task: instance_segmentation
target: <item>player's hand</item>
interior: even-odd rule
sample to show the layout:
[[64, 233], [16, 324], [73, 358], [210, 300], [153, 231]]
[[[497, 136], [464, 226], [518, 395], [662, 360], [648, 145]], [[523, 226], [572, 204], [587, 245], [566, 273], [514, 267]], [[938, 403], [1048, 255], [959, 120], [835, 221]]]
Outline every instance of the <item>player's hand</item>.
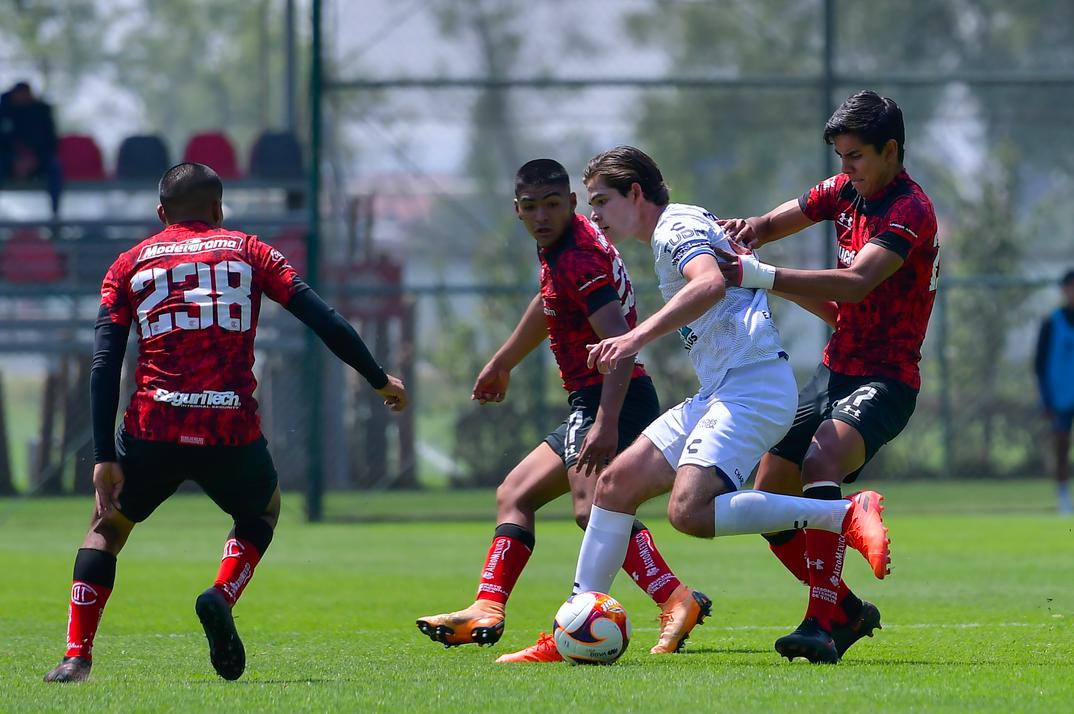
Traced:
[[586, 345], [588, 352], [587, 366], [591, 369], [595, 367], [600, 373], [607, 374], [614, 370], [622, 359], [633, 357], [640, 351], [641, 345], [632, 330], [620, 335], [602, 340], [596, 344]]
[[755, 289], [757, 288], [769, 290], [773, 289], [776, 271], [775, 267], [759, 261], [754, 254], [733, 254], [720, 248], [714, 248], [718, 264], [727, 284], [732, 286]]
[[396, 377], [388, 374], [388, 384], [379, 389], [375, 390], [380, 396], [384, 398], [384, 405], [388, 407], [391, 411], [398, 412], [403, 411], [406, 407], [408, 403], [408, 396], [406, 388], [403, 382]]
[[764, 244], [757, 229], [756, 219], [729, 218], [731, 219], [718, 219], [717, 224], [723, 229], [730, 241], [738, 243], [749, 250], [754, 250]]
[[503, 368], [491, 360], [482, 370], [478, 376], [473, 387], [471, 399], [477, 401], [481, 404], [486, 404], [490, 402], [498, 403], [503, 401], [508, 390], [510, 377], [510, 370]]
[[119, 497], [123, 489], [124, 481], [124, 475], [119, 462], [102, 462], [95, 464], [93, 471], [93, 481], [98, 512], [103, 515], [120, 510]]
[[604, 418], [599, 415], [588, 431], [579, 452], [577, 463], [575, 468], [587, 478], [594, 474], [598, 476], [607, 467], [618, 451], [618, 427], [617, 420]]
[[740, 287], [742, 282], [742, 268], [739, 255], [730, 253], [722, 248], [714, 247], [714, 251], [717, 257], [717, 262], [726, 283], [731, 286]]

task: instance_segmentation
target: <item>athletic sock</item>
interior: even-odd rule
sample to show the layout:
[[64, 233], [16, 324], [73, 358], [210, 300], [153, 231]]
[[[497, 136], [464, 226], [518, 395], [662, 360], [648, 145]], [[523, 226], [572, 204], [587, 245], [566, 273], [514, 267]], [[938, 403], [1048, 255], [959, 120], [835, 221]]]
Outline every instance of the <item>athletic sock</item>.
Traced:
[[94, 549], [82, 548], [77, 552], [73, 573], [73, 583], [70, 597], [66, 657], [78, 657], [91, 661], [94, 640], [105, 606], [114, 586], [116, 567], [116, 557], [104, 551]]
[[836, 607], [839, 601], [839, 587], [846, 549], [846, 543], [843, 535], [821, 530], [810, 529], [806, 531], [808, 556], [807, 563], [809, 575], [809, 599], [806, 616], [815, 618], [822, 628], [829, 632], [843, 614], [841, 609]]
[[[810, 528], [805, 530], [806, 562], [809, 578], [810, 594], [806, 617], [816, 617], [821, 627], [830, 632], [833, 624], [845, 623], [846, 613], [838, 604], [849, 594], [854, 597], [841, 578], [846, 546], [845, 539], [841, 534], [828, 532]], [[805, 497], [828, 502], [850, 503], [842, 500], [840, 484], [832, 482], [817, 482], [806, 485], [803, 491]]]
[[517, 525], [504, 523], [497, 526], [492, 543], [487, 555], [476, 596], [476, 600], [490, 600], [504, 605], [507, 601], [511, 592], [527, 563], [535, 544], [535, 537], [533, 533]]
[[850, 501], [825, 501], [809, 498], [784, 495], [752, 490], [721, 494], [715, 500], [715, 518], [714, 531], [716, 536], [774, 532], [809, 527], [837, 533], [841, 532], [843, 520], [850, 506]]
[[272, 540], [273, 528], [262, 519], [258, 518], [236, 524], [225, 544], [220, 566], [213, 587], [221, 591], [230, 604], [234, 606], [251, 580], [255, 570]]
[[593, 591], [607, 594], [619, 569], [624, 565], [630, 539], [630, 535], [635, 519], [635, 515], [606, 510], [594, 505], [592, 509], [580, 550], [575, 577], [573, 593]]
[[634, 521], [622, 568], [634, 581], [645, 592], [659, 605], [666, 602], [680, 582], [657, 550], [650, 531], [640, 521]]

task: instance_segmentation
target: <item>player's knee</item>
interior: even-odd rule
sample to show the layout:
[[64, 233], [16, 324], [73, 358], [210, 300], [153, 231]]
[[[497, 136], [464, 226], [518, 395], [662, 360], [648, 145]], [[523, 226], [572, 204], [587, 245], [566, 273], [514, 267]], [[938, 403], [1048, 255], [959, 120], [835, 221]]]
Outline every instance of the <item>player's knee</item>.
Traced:
[[597, 481], [593, 503], [612, 510], [626, 511], [637, 507], [642, 501], [637, 486], [633, 481], [630, 472], [622, 469], [616, 469], [613, 465], [602, 472]]
[[117, 555], [125, 543], [135, 524], [114, 510], [106, 514], [95, 511], [84, 545], [106, 551]]
[[804, 456], [802, 466], [802, 475], [803, 483], [807, 483], [819, 481], [828, 481], [837, 482], [841, 479], [838, 470], [838, 465], [834, 463], [819, 450], [811, 447]]
[[587, 528], [589, 520], [592, 504], [587, 502], [583, 505], [576, 503], [574, 515], [576, 524], [583, 530]]
[[513, 485], [504, 482], [497, 487], [496, 494], [496, 499], [497, 509], [499, 513], [514, 510], [519, 507], [519, 495]]
[[703, 538], [710, 538], [714, 536], [714, 514], [711, 500], [701, 500], [690, 494], [677, 494], [673, 493], [668, 505], [668, 519], [672, 526], [677, 530], [688, 535]]

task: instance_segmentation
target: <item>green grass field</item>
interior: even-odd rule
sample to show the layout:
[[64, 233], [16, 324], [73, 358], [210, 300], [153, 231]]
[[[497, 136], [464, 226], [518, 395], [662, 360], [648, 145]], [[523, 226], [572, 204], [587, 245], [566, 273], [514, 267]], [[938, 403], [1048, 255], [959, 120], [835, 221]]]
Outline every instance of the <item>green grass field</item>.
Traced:
[[348, 501], [351, 514], [372, 520], [407, 514], [463, 513], [482, 520], [304, 524], [297, 497], [290, 498], [272, 547], [235, 613], [249, 653], [247, 671], [236, 683], [215, 676], [193, 608], [194, 597], [211, 582], [229, 523], [205, 497], [177, 496], [135, 531], [119, 562], [117, 584], [98, 635], [92, 681], [81, 685], [45, 685], [40, 678], [62, 655], [72, 559], [88, 518], [89, 500], [0, 500], [0, 634], [0, 711], [555, 711], [860, 711], [864, 710], [1069, 711], [1074, 701], [1074, 521], [1053, 516], [1050, 485], [1039, 481], [1020, 483], [895, 484], [887, 488], [895, 567], [889, 580], [876, 581], [858, 556], [848, 560], [847, 577], [859, 594], [879, 604], [885, 629], [854, 647], [837, 667], [780, 660], [771, 643], [799, 623], [806, 595], [754, 536], [700, 542], [672, 532], [656, 504], [642, 513], [679, 576], [715, 599], [714, 616], [695, 632], [685, 654], [656, 658], [647, 653], [656, 636], [656, 608], [621, 575], [615, 592], [632, 616], [635, 638], [624, 658], [615, 666], [494, 665], [496, 655], [532, 643], [568, 592], [580, 537], [560, 502], [538, 529], [538, 547], [512, 598], [506, 635], [494, 649], [443, 648], [418, 635], [415, 617], [469, 604], [491, 533], [492, 494], [380, 495]]

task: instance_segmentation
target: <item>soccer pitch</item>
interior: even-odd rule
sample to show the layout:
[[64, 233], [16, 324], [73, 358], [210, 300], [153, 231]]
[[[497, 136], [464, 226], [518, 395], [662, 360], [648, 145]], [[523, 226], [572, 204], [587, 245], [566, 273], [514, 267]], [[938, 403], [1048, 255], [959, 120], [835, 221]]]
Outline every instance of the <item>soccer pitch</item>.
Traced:
[[[761, 538], [744, 536], [702, 542], [671, 531], [657, 503], [641, 513], [681, 579], [714, 598], [714, 615], [694, 632], [684, 654], [657, 658], [647, 654], [657, 635], [656, 607], [621, 574], [614, 590], [631, 615], [635, 635], [624, 658], [614, 666], [495, 665], [496, 655], [531, 644], [568, 593], [581, 534], [567, 519], [538, 521], [537, 548], [511, 599], [505, 636], [495, 648], [443, 648], [418, 634], [415, 617], [469, 605], [493, 528], [492, 518], [480, 521], [308, 525], [301, 521], [297, 495], [285, 496], [284, 514], [274, 542], [235, 613], [248, 653], [247, 673], [237, 682], [225, 682], [214, 674], [193, 605], [196, 595], [212, 581], [229, 524], [206, 497], [176, 496], [135, 531], [119, 562], [116, 586], [98, 634], [92, 679], [85, 684], [45, 685], [40, 679], [62, 656], [72, 561], [89, 516], [90, 499], [0, 501], [0, 569], [6, 581], [0, 592], [0, 710], [7, 711], [569, 711], [861, 711], [866, 710], [1063, 711], [1074, 703], [1074, 520], [1052, 516], [1052, 485], [1034, 482], [874, 485], [887, 494], [887, 518], [893, 538], [893, 572], [886, 581], [875, 581], [861, 557], [848, 553], [847, 578], [858, 594], [880, 605], [885, 629], [857, 644], [836, 667], [781, 660], [771, 644], [801, 621], [806, 594], [771, 556]], [[360, 514], [490, 512], [495, 496], [488, 492], [435, 495], [375, 494], [357, 502]], [[568, 509], [558, 501], [550, 510], [561, 517]]]

